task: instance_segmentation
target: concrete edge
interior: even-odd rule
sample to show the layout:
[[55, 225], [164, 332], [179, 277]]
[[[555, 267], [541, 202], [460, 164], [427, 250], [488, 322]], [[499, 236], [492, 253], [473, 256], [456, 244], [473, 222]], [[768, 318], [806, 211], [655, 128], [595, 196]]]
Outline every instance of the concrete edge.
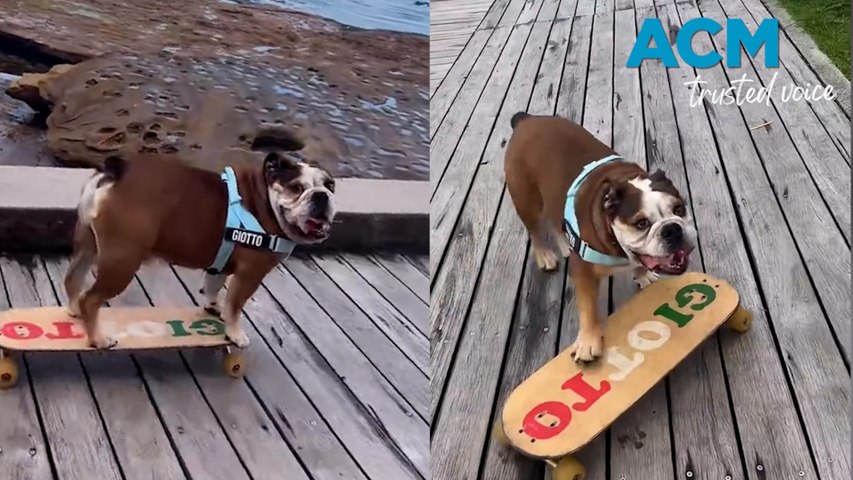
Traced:
[[815, 42], [796, 22], [782, 5], [776, 0], [761, 0], [771, 14], [779, 20], [780, 27], [784, 29], [796, 47], [816, 73], [818, 77], [824, 84], [832, 85], [837, 91], [837, 102], [849, 118], [851, 114], [851, 83], [824, 52], [819, 48]]
[[[297, 251], [340, 251], [361, 252], [385, 250], [423, 254], [429, 251], [429, 182], [346, 178], [338, 180], [337, 196], [339, 209], [332, 234], [322, 245], [299, 247]], [[76, 207], [83, 184], [95, 171], [90, 169], [45, 167], [0, 166], [0, 251], [69, 251], [72, 245], [73, 231], [77, 216]]]

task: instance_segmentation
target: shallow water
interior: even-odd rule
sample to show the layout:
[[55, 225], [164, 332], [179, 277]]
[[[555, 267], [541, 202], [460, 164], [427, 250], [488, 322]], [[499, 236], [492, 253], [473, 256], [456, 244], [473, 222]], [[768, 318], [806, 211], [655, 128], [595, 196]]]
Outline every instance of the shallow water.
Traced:
[[229, 3], [233, 3], [274, 5], [289, 9], [313, 14], [334, 20], [346, 25], [367, 29], [381, 29], [429, 35], [429, 2], [422, 0], [223, 0]]

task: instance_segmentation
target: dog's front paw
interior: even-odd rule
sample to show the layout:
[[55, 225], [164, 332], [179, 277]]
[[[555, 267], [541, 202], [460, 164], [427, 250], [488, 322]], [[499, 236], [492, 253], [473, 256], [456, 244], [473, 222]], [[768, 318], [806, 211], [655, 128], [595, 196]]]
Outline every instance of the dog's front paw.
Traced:
[[101, 350], [108, 350], [113, 348], [118, 344], [117, 340], [102, 334], [97, 334], [90, 339], [90, 346], [96, 349]]
[[68, 315], [73, 318], [80, 318], [81, 314], [79, 302], [73, 299], [69, 304], [66, 310]]
[[658, 281], [661, 277], [660, 275], [654, 272], [648, 270], [644, 270], [640, 272], [635, 272], [634, 277], [634, 281], [640, 289], [644, 289], [654, 283]]
[[603, 348], [604, 344], [601, 330], [597, 328], [596, 329], [584, 330], [580, 331], [574, 343], [569, 348], [570, 353], [576, 363], [581, 362], [591, 362], [600, 357], [603, 353]]
[[556, 269], [558, 259], [554, 252], [548, 249], [538, 250], [540, 249], [534, 249], [534, 257], [537, 265], [541, 270], [548, 271], [552, 271]]
[[250, 341], [247, 335], [239, 325], [228, 325], [225, 330], [226, 338], [239, 348], [243, 349], [249, 346]]

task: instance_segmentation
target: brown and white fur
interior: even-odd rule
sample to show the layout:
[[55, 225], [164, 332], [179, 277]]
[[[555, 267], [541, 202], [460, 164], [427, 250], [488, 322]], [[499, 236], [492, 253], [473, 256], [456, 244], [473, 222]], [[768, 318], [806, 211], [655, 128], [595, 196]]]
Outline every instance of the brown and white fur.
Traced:
[[620, 160], [604, 164], [591, 172], [584, 181], [575, 200], [575, 210], [581, 238], [593, 248], [605, 254], [627, 258], [628, 267], [613, 267], [588, 263], [573, 253], [564, 231], [564, 212], [568, 190], [585, 165], [616, 153], [576, 123], [556, 116], [532, 116], [520, 111], [511, 118], [513, 133], [505, 153], [505, 173], [508, 190], [517, 212], [529, 232], [535, 260], [539, 268], [548, 271], [556, 269], [558, 257], [548, 246], [547, 237], [554, 237], [562, 256], [568, 258], [579, 310], [579, 331], [571, 350], [576, 361], [592, 361], [603, 354], [603, 329], [597, 299], [600, 281], [616, 273], [632, 271], [636, 282], [642, 289], [657, 280], [661, 274], [682, 274], [688, 267], [688, 257], [696, 244], [697, 235], [687, 206], [676, 188], [661, 170], [650, 174], [634, 163]]
[[[114, 157], [107, 159], [102, 170], [94, 175], [85, 186], [79, 203], [73, 255], [65, 280], [65, 287], [69, 300], [69, 312], [82, 320], [91, 345], [98, 349], [112, 348], [117, 342], [103, 334], [98, 325], [98, 312], [105, 302], [121, 293], [128, 285], [143, 262], [155, 258], [188, 268], [205, 269], [212, 264], [222, 241], [227, 211], [227, 191], [219, 173], [193, 168], [175, 160], [154, 155], [141, 155], [127, 160]], [[261, 164], [234, 168], [243, 206], [254, 215], [267, 233], [283, 236], [299, 244], [316, 244], [326, 239], [335, 215], [334, 180], [326, 171], [299, 161], [288, 153], [269, 153]], [[236, 245], [223, 273], [214, 275], [205, 272], [202, 290], [207, 302], [205, 309], [216, 314], [222, 313], [227, 337], [240, 348], [248, 346], [249, 340], [239, 323], [242, 308], [266, 275], [280, 261], [277, 254]], [[232, 276], [221, 310], [216, 302], [228, 275]], [[93, 266], [97, 276], [92, 286], [81, 294], [83, 284]]]

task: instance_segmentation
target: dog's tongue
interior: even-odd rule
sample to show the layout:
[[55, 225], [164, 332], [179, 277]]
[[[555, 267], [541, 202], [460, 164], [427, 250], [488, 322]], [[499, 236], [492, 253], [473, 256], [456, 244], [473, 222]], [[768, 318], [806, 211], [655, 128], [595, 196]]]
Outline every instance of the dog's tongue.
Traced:
[[641, 260], [646, 267], [650, 269], [670, 265], [679, 265], [684, 261], [688, 254], [685, 249], [680, 249], [670, 255], [658, 257], [642, 255]]

